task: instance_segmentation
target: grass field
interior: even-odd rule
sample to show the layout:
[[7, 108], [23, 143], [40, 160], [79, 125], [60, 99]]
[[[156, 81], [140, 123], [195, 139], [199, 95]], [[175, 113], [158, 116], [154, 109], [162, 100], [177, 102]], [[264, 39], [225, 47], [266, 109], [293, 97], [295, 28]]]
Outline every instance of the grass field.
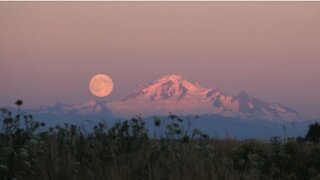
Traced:
[[32, 115], [23, 115], [18, 107], [22, 104], [17, 103], [19, 112], [15, 115], [2, 108], [0, 143], [0, 179], [48, 179], [59, 180], [63, 179], [74, 180], [84, 179], [137, 180], [162, 180], [177, 179], [181, 180], [230, 179], [300, 179], [320, 179], [320, 144], [315, 142], [309, 142], [303, 139], [290, 138], [282, 139], [278, 137], [272, 138], [268, 141], [264, 141], [252, 139], [244, 140], [238, 140], [230, 138], [224, 139], [211, 138], [196, 128], [189, 133], [181, 126], [183, 120], [174, 115], [169, 115], [170, 121], [161, 135], [156, 129], [162, 125], [161, 119], [154, 118], [155, 133], [154, 137], [148, 136], [148, 131], [142, 119], [137, 117], [117, 123], [110, 127], [104, 122], [98, 123], [90, 133], [81, 131], [80, 127], [72, 125], [50, 127], [48, 131], [41, 130], [45, 124], [34, 120]]

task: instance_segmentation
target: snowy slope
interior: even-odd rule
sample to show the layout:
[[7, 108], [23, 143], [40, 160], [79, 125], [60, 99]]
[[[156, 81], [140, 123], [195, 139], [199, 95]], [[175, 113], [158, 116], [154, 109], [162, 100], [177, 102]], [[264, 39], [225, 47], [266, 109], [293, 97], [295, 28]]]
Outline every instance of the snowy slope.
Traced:
[[145, 116], [156, 115], [166, 115], [171, 112], [179, 115], [200, 114], [217, 114], [232, 117], [238, 117], [246, 119], [258, 119], [281, 120], [295, 120], [299, 119], [299, 114], [293, 110], [277, 103], [268, 103], [256, 98], [250, 97], [246, 92], [242, 91], [237, 96], [229, 96], [217, 89], [207, 88], [202, 87], [199, 85], [191, 83], [178, 75], [167, 75], [149, 84], [139, 88], [125, 95], [118, 101], [114, 101], [107, 104], [114, 114], [120, 116], [128, 116], [141, 115]]

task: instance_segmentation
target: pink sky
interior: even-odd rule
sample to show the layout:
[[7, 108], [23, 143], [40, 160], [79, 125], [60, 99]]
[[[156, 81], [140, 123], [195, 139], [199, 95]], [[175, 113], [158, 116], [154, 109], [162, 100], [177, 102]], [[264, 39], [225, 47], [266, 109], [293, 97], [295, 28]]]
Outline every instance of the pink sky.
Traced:
[[112, 100], [142, 84], [152, 81], [166, 74], [180, 74], [190, 81], [198, 83], [205, 87], [218, 87], [226, 93], [235, 94], [244, 89], [254, 96], [270, 102], [279, 102], [295, 109], [308, 118], [320, 118], [320, 2], [315, 2], [0, 2], [0, 83], [0, 105], [10, 105], [18, 98], [23, 99], [28, 107], [43, 104], [51, 104], [58, 100], [67, 103], [82, 103], [93, 98], [88, 89], [89, 80], [94, 74], [107, 73], [113, 78], [115, 84], [114, 91], [108, 99]]

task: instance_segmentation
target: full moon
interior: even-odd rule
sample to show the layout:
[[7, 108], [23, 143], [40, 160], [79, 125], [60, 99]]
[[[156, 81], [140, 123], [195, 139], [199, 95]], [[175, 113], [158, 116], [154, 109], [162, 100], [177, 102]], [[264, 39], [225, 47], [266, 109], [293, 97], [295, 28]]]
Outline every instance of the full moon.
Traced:
[[98, 74], [91, 78], [89, 85], [89, 88], [92, 94], [98, 97], [105, 97], [109, 95], [112, 92], [113, 88], [113, 83], [112, 79], [108, 76], [104, 74]]

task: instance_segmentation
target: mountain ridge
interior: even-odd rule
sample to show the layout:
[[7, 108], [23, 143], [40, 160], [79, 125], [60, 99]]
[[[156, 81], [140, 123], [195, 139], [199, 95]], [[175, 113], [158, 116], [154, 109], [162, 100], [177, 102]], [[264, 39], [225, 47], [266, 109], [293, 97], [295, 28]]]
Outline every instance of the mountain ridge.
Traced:
[[132, 91], [125, 94], [118, 100], [108, 101], [104, 99], [98, 100], [91, 100], [83, 104], [73, 105], [65, 104], [58, 102], [50, 106], [42, 106], [34, 111], [41, 114], [80, 114], [85, 115], [106, 113], [111, 114], [116, 117], [132, 117], [137, 115], [144, 116], [165, 116], [171, 113], [179, 115], [198, 115], [207, 114], [218, 115], [226, 117], [235, 117], [240, 119], [253, 120], [257, 120], [290, 121], [296, 121], [301, 119], [299, 114], [294, 110], [279, 103], [268, 103], [258, 98], [250, 96], [244, 89], [234, 96], [228, 95], [217, 88], [207, 88], [195, 83], [191, 83], [180, 75], [167, 75], [142, 86], [138, 87]]
[[268, 103], [263, 101], [258, 98], [253, 98], [246, 92], [244, 90], [240, 91], [238, 95], [234, 96], [227, 95], [217, 88], [204, 88], [198, 84], [194, 84], [186, 80], [180, 75], [166, 75], [161, 78], [141, 87], [136, 89], [120, 98], [120, 101], [115, 101], [108, 103], [108, 107], [117, 115], [129, 115], [164, 115], [170, 112], [181, 115], [192, 114], [219, 114], [225, 116], [238, 117], [246, 119], [292, 120], [300, 119], [300, 115], [294, 110], [278, 103]]

